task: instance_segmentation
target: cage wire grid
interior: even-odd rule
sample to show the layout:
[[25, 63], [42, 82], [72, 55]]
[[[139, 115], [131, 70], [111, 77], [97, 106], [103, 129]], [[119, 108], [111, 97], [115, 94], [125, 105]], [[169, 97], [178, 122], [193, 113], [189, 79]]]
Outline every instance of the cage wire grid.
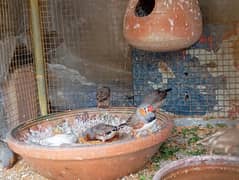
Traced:
[[26, 120], [34, 118], [38, 116], [38, 106], [37, 93], [34, 69], [34, 60], [32, 54], [32, 49], [30, 37], [29, 12], [29, 5], [27, 0], [18, 1], [14, 0], [6, 1], [8, 0], [0, 0], [0, 20], [1, 24], [0, 33], [1, 40], [0, 45], [1, 56], [0, 71], [0, 81], [1, 86], [0, 91], [1, 103], [0, 107], [1, 111], [0, 130], [0, 134], [1, 138], [4, 138], [8, 129], [9, 129]]
[[[49, 106], [50, 112], [56, 112], [69, 109], [75, 109], [83, 107], [96, 107], [96, 88], [103, 86], [109, 86], [112, 94], [111, 99], [112, 106], [127, 105], [132, 105], [132, 90], [131, 63], [128, 54], [129, 48], [125, 42], [122, 35], [121, 30], [124, 8], [127, 2], [116, 2], [121, 7], [115, 6], [115, 1], [106, 2], [84, 1], [47, 1], [42, 0], [40, 3], [41, 25], [44, 36], [44, 46], [47, 70]], [[102, 16], [103, 21], [99, 21], [97, 15], [103, 11]], [[109, 7], [105, 11], [105, 6]]]
[[[47, 87], [48, 107], [49, 113], [85, 107], [96, 107], [96, 91], [99, 86], [109, 86], [112, 92], [111, 101], [113, 106], [127, 106], [138, 105], [145, 94], [156, 88], [166, 88], [171, 87], [172, 89], [162, 108], [166, 111], [179, 115], [194, 116], [237, 118], [239, 114], [239, 101], [238, 97], [239, 91], [239, 37], [236, 23], [204, 25], [204, 32], [201, 39], [189, 49], [177, 52], [161, 53], [153, 53], [130, 48], [124, 40], [122, 33], [123, 14], [128, 1], [115, 2], [114, 0], [97, 2], [92, 0], [87, 1], [59, 0], [39, 0], [40, 13], [40, 24], [43, 46]], [[31, 33], [29, 0], [0, 0], [1, 24], [0, 31], [0, 49], [1, 53], [0, 76], [0, 108], [1, 118], [0, 125], [1, 137], [10, 128], [26, 120], [40, 116], [39, 108]]]

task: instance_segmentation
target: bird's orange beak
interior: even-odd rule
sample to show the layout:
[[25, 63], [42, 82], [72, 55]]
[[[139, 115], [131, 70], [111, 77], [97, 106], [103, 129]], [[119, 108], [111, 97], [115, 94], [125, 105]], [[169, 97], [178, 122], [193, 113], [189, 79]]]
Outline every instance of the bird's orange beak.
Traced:
[[146, 112], [144, 108], [140, 108], [139, 111], [142, 116], [145, 116], [146, 114]]

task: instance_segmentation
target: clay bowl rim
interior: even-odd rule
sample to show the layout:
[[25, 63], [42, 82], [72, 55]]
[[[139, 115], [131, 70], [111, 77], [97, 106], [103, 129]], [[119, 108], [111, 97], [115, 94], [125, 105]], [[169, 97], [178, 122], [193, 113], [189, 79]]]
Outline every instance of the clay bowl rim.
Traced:
[[162, 167], [159, 171], [157, 171], [153, 178], [153, 180], [159, 180], [168, 174], [173, 173], [171, 172], [176, 171], [185, 168], [189, 168], [194, 166], [207, 165], [238, 165], [239, 167], [239, 157], [222, 155], [200, 155], [202, 156], [197, 156], [189, 157], [174, 161], [171, 162]]
[[132, 113], [135, 108], [129, 107], [114, 107], [106, 109], [90, 108], [73, 110], [65, 112], [62, 112], [42, 117], [32, 120], [27, 121], [20, 124], [11, 130], [9, 132], [6, 139], [9, 146], [13, 151], [20, 155], [24, 157], [28, 157], [45, 159], [60, 160], [79, 160], [88, 159], [103, 158], [133, 153], [142, 150], [158, 145], [159, 145], [167, 139], [171, 132], [173, 127], [173, 122], [171, 118], [167, 114], [159, 112], [158, 115], [163, 116], [163, 126], [160, 131], [147, 136], [119, 141], [105, 144], [87, 145], [82, 146], [58, 147], [51, 147], [32, 144], [28, 144], [22, 141], [17, 140], [15, 137], [18, 132], [27, 127], [31, 127], [44, 121], [54, 121], [55, 119], [68, 114], [80, 112], [92, 112], [101, 110], [106, 111], [110, 111], [117, 112], [124, 111], [124, 113], [128, 112]]

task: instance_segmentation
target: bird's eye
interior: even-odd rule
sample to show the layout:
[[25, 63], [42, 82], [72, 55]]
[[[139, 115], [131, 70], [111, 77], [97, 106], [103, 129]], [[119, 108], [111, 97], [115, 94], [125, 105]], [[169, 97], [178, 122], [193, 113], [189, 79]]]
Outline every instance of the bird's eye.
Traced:
[[111, 131], [107, 131], [109, 132], [106, 132], [106, 136], [107, 135], [111, 134]]

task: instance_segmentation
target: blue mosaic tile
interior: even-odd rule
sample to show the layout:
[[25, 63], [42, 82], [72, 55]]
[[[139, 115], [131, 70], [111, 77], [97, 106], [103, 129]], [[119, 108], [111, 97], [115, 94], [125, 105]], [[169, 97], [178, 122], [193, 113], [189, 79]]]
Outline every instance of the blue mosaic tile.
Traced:
[[[139, 105], [143, 97], [148, 93], [153, 90], [153, 87], [148, 84], [149, 80], [155, 84], [162, 84], [164, 88], [172, 88], [172, 91], [168, 95], [167, 99], [162, 107], [165, 111], [171, 112], [175, 114], [182, 115], [204, 115], [208, 112], [212, 112], [214, 107], [217, 103], [216, 98], [216, 90], [219, 89], [224, 88], [222, 84], [225, 84], [225, 78], [221, 77], [214, 77], [208, 72], [206, 67], [201, 65], [198, 59], [189, 55], [185, 56], [181, 52], [163, 53], [157, 53], [147, 52], [135, 49], [132, 55], [134, 67], [133, 65], [133, 74], [135, 101], [134, 100], [135, 105]], [[173, 78], [168, 78], [167, 83], [163, 85], [162, 79], [162, 75], [158, 69], [158, 62], [164, 62], [172, 71], [175, 77]], [[142, 56], [143, 52], [146, 55]]]

